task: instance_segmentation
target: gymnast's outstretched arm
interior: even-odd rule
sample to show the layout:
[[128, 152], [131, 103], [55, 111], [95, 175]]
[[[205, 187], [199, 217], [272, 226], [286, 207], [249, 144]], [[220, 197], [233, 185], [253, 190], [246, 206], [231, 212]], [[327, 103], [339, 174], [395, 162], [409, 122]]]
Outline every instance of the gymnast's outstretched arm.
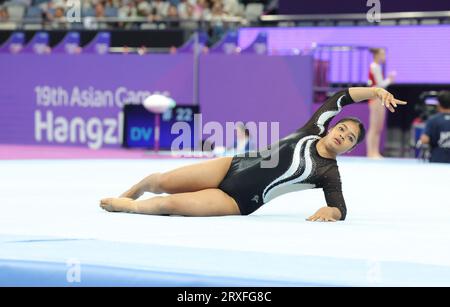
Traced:
[[399, 105], [406, 105], [407, 102], [395, 99], [393, 95], [384, 89], [375, 87], [367, 88], [369, 87], [353, 87], [348, 89], [349, 94], [351, 98], [355, 102], [363, 101], [370, 99], [376, 99], [380, 100], [382, 104], [392, 112], [395, 112], [395, 108]]
[[345, 90], [342, 90], [336, 93], [325, 101], [315, 112], [307, 123], [301, 128], [296, 131], [303, 130], [316, 135], [323, 136], [326, 134], [329, 125], [333, 118], [340, 113], [343, 107], [358, 102], [370, 99], [377, 99], [393, 113], [398, 104], [403, 105], [407, 102], [395, 99], [391, 93], [382, 88], [357, 87], [353, 87]]

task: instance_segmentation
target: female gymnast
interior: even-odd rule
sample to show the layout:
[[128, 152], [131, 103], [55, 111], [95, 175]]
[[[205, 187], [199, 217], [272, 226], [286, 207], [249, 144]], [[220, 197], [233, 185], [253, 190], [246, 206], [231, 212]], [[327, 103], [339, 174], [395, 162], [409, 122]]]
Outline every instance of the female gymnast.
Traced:
[[[373, 100], [369, 100], [368, 104], [370, 113], [369, 120], [369, 127], [367, 133], [367, 139], [366, 143], [367, 153], [367, 157], [378, 159], [383, 157], [380, 152], [380, 144], [381, 134], [384, 126], [385, 118], [385, 108]], [[395, 72], [391, 72], [387, 78], [385, 79], [383, 75], [382, 64], [386, 63], [386, 54], [384, 48], [373, 48], [369, 50], [373, 56], [373, 61], [370, 65], [368, 86], [386, 88], [395, 81]]]
[[[263, 205], [279, 195], [289, 192], [314, 188], [323, 188], [327, 205], [308, 218], [309, 221], [329, 221], [344, 220], [346, 216], [346, 207], [342, 192], [336, 156], [351, 150], [363, 140], [365, 132], [363, 125], [357, 118], [351, 117], [341, 119], [334, 127], [327, 132], [330, 121], [347, 105], [369, 99], [376, 99], [393, 113], [396, 106], [406, 104], [406, 102], [395, 99], [392, 94], [381, 88], [373, 88], [354, 87], [338, 92], [327, 100], [304, 126], [266, 149], [259, 152], [257, 156], [246, 156], [222, 157], [183, 167], [168, 172], [151, 174], [133, 186], [118, 198], [105, 198], [100, 201], [100, 206], [107, 211], [157, 215], [212, 216], [237, 215], [249, 215]], [[269, 161], [274, 153], [278, 155], [278, 164], [270, 168], [262, 167], [262, 162]], [[157, 196], [143, 200], [137, 200], [145, 191], [157, 194], [166, 193], [171, 195]]]

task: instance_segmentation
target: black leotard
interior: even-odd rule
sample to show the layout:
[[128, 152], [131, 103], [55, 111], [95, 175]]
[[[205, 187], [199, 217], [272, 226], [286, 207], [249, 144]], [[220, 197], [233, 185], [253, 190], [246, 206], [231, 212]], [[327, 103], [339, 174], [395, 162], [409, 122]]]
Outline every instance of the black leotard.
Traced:
[[[269, 201], [276, 197], [285, 193], [314, 188], [322, 188], [328, 206], [339, 208], [342, 221], [346, 216], [346, 205], [343, 197], [339, 172], [336, 160], [320, 156], [316, 148], [317, 141], [326, 134], [330, 122], [341, 110], [343, 106], [354, 103], [347, 89], [338, 92], [327, 100], [314, 114], [310, 120], [301, 128], [276, 143], [278, 146], [270, 145], [266, 151], [259, 151], [253, 156], [248, 153], [244, 156], [240, 155], [234, 156], [229, 170], [218, 188], [236, 200], [242, 215], [250, 214]], [[272, 168], [262, 167], [261, 162], [271, 160], [274, 154], [278, 154], [278, 164]]]

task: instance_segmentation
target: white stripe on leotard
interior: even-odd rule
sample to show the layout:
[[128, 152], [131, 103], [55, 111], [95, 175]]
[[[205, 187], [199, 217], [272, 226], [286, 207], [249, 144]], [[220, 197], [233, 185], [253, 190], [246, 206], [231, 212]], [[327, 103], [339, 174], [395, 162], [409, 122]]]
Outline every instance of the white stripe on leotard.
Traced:
[[327, 120], [332, 117], [336, 115], [341, 112], [342, 108], [341, 104], [341, 100], [346, 96], [344, 95], [337, 100], [337, 104], [338, 110], [334, 111], [327, 111], [321, 114], [318, 119], [317, 122], [317, 126], [318, 126], [320, 130], [319, 135], [323, 133], [325, 129], [324, 125]]
[[[315, 135], [311, 135], [302, 138], [298, 141], [294, 150], [292, 161], [291, 165], [287, 171], [282, 175], [269, 184], [263, 191], [263, 202], [265, 203], [278, 196], [288, 191], [294, 191], [314, 187], [314, 185], [304, 185], [298, 184], [294, 187], [289, 187], [289, 185], [298, 182], [300, 182], [307, 178], [311, 173], [312, 169], [312, 163], [310, 150], [311, 144], [314, 140], [321, 138]], [[301, 167], [300, 164], [301, 159], [300, 155], [302, 146], [306, 142], [305, 150], [304, 154], [305, 162], [305, 168], [303, 172], [298, 176], [286, 182], [276, 185], [278, 183], [294, 175], [297, 170]]]

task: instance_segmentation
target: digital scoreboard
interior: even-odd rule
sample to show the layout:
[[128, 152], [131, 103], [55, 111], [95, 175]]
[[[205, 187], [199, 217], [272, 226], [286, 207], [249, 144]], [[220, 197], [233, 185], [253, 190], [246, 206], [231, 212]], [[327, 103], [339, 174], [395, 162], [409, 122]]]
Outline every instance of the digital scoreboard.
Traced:
[[155, 116], [160, 116], [160, 143], [159, 148], [163, 150], [170, 150], [173, 142], [176, 138], [180, 136], [180, 132], [171, 133], [172, 126], [178, 122], [183, 122], [189, 125], [191, 133], [190, 135], [192, 147], [195, 145], [194, 120], [194, 114], [199, 114], [199, 107], [190, 105], [180, 105], [168, 110], [164, 113], [158, 115], [149, 111], [142, 105], [130, 105], [124, 106], [124, 119], [123, 146], [129, 148], [139, 148], [154, 149], [155, 145], [155, 130], [156, 120]]

